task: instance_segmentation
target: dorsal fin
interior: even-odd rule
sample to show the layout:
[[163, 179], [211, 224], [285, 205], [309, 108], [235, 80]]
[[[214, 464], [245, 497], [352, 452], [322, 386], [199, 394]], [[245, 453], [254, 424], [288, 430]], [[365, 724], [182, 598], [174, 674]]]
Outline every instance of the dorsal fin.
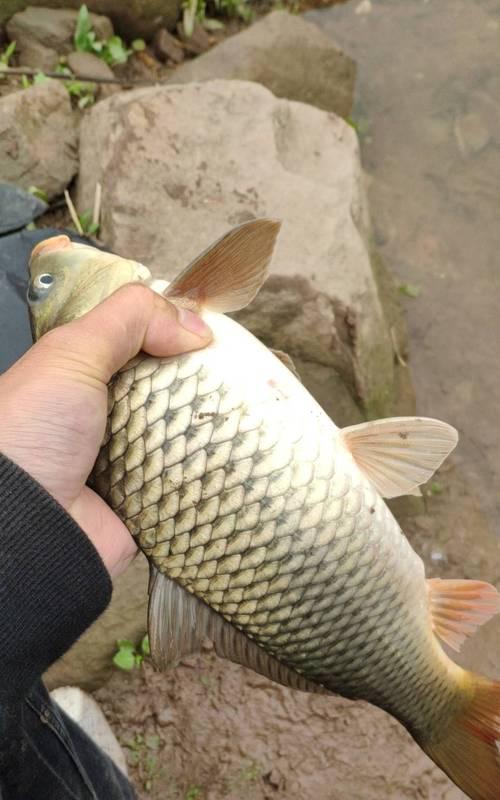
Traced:
[[164, 293], [165, 297], [169, 299], [181, 298], [189, 301], [190, 307], [196, 310], [205, 308], [222, 313], [235, 311], [248, 305], [255, 296], [265, 280], [281, 223], [271, 219], [258, 219], [243, 224], [230, 231], [200, 255], [169, 284]]
[[488, 621], [496, 614], [500, 612], [500, 595], [495, 587], [486, 582], [471, 580], [456, 580], [428, 579], [427, 584], [432, 622], [435, 633], [454, 650], [459, 651], [466, 638], [474, 633], [480, 626]]
[[150, 584], [149, 623], [149, 635], [152, 658], [157, 668], [166, 669], [173, 666], [183, 657], [200, 651], [203, 640], [207, 638], [211, 640], [218, 655], [246, 667], [278, 683], [299, 690], [323, 694], [327, 691], [319, 684], [314, 684], [270, 655], [206, 604], [174, 581], [152, 568]]
[[360, 469], [371, 481], [381, 496], [388, 498], [413, 493], [416, 488], [430, 478], [457, 444], [458, 438], [457, 431], [451, 426], [441, 421], [429, 418], [407, 417], [396, 417], [359, 424], [342, 429], [340, 435]]

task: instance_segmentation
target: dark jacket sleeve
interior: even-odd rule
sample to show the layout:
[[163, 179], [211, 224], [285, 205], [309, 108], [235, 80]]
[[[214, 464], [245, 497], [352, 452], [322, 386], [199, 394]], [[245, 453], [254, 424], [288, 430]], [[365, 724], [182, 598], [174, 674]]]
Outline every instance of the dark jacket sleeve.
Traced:
[[98, 553], [86, 535], [54, 499], [19, 467], [0, 454], [0, 704], [24, 697], [34, 683], [51, 664], [60, 657], [97, 617], [103, 612], [110, 600], [112, 589], [110, 577]]

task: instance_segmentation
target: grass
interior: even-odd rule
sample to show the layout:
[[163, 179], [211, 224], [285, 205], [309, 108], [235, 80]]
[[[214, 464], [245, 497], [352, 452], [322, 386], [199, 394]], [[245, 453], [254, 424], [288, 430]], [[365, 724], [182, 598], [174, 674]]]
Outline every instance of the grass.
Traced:
[[124, 671], [130, 671], [141, 666], [144, 658], [150, 654], [149, 641], [147, 634], [142, 640], [138, 648], [129, 640], [119, 640], [117, 643], [118, 648], [113, 658], [113, 662], [115, 666]]

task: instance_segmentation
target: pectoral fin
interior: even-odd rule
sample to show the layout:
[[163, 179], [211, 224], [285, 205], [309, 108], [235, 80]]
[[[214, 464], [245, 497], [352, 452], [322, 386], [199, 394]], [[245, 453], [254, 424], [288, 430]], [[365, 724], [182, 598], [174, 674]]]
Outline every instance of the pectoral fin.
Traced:
[[153, 661], [159, 669], [167, 669], [173, 666], [186, 656], [200, 651], [203, 640], [207, 638], [213, 642], [216, 652], [219, 656], [240, 664], [276, 682], [298, 690], [320, 693], [326, 691], [318, 684], [310, 683], [298, 673], [290, 669], [268, 654], [254, 642], [206, 604], [174, 581], [153, 568], [150, 584], [149, 623], [149, 639]]
[[500, 612], [500, 595], [495, 587], [488, 583], [472, 580], [456, 580], [428, 579], [427, 583], [433, 629], [437, 635], [453, 649], [459, 651], [466, 638], [474, 633], [480, 626], [488, 621], [496, 614]]
[[412, 493], [430, 478], [457, 444], [459, 434], [453, 427], [441, 421], [427, 418], [407, 417], [398, 417], [364, 423], [342, 429], [341, 436], [345, 445], [349, 450], [361, 471], [368, 477], [382, 497], [390, 498]]
[[181, 298], [190, 302], [190, 306], [195, 310], [205, 308], [222, 313], [235, 311], [248, 305], [255, 296], [265, 280], [281, 223], [271, 219], [257, 219], [234, 228], [194, 260], [166, 289], [164, 293], [168, 299]]

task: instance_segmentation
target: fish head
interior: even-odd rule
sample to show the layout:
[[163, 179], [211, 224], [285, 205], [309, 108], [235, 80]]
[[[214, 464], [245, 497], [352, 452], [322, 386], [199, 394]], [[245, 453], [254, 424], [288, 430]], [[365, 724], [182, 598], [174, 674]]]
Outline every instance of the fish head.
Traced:
[[100, 303], [123, 285], [135, 282], [150, 282], [151, 272], [142, 264], [98, 249], [89, 245], [73, 242], [65, 235], [59, 235], [45, 240], [36, 245], [30, 257], [28, 299], [31, 325], [34, 341], [51, 329], [80, 317]]

